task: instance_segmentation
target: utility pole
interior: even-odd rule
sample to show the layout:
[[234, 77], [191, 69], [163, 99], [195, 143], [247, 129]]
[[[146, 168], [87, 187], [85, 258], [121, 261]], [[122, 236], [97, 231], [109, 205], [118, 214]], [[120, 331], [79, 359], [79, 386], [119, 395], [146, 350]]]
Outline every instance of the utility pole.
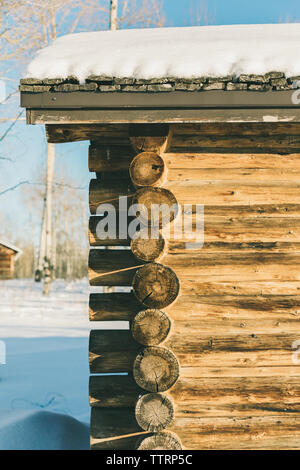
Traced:
[[55, 148], [54, 144], [48, 144], [47, 161], [46, 186], [46, 232], [45, 239], [46, 241], [45, 246], [44, 269], [44, 284], [43, 295], [49, 295], [52, 276], [52, 266], [51, 262], [52, 256], [52, 190], [54, 170], [55, 152]]
[[110, 0], [110, 30], [116, 30], [117, 28], [117, 14], [118, 4], [118, 0]]

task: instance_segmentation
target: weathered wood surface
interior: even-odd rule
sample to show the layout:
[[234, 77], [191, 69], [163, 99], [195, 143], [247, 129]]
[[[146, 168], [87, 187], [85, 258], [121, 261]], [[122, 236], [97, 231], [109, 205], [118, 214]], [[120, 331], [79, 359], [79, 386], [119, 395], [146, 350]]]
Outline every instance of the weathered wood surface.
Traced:
[[[160, 346], [174, 353], [180, 364], [180, 377], [188, 376], [191, 372], [196, 378], [199, 370], [200, 376], [217, 376], [222, 371], [231, 370], [232, 376], [236, 375], [234, 371], [243, 376], [255, 376], [257, 368], [264, 369], [265, 376], [277, 375], [273, 369], [280, 368], [288, 375], [300, 376], [300, 370], [292, 359], [293, 352], [292, 345], [300, 337], [295, 333], [282, 334], [258, 333], [254, 332], [250, 334], [242, 332], [234, 334], [224, 328], [224, 334], [203, 333], [197, 327], [198, 323], [192, 321], [179, 328], [179, 323], [169, 336]], [[132, 338], [131, 332], [126, 330], [93, 330], [90, 336], [90, 368], [92, 373], [117, 372], [131, 372], [137, 356], [143, 351], [155, 349], [155, 347], [144, 348]], [[163, 391], [162, 389], [154, 390], [150, 388], [149, 391]]]
[[[300, 217], [270, 217], [266, 216], [258, 217], [227, 217], [206, 215], [204, 207], [204, 246], [200, 248], [202, 250], [213, 251], [232, 250], [250, 250], [259, 251], [263, 250], [272, 251], [299, 251], [300, 235]], [[177, 252], [186, 250], [185, 243], [189, 243], [197, 235], [196, 230], [196, 219], [195, 215], [185, 215], [186, 225], [185, 229], [178, 237], [174, 229], [177, 225], [176, 220], [173, 226], [166, 232], [166, 236], [169, 240], [168, 245], [168, 253]], [[94, 216], [90, 218], [89, 231], [89, 237], [91, 246], [117, 245], [122, 246], [130, 244], [129, 236], [125, 238], [120, 230], [120, 218], [126, 221], [121, 214], [116, 217], [116, 231], [113, 235], [113, 238], [103, 238], [99, 237], [100, 231], [97, 235], [97, 224], [106, 217], [104, 216]], [[128, 226], [133, 219], [131, 216], [128, 220]], [[126, 222], [125, 223], [125, 231], [128, 232]]]
[[[92, 448], [141, 448], [154, 445], [159, 435], [145, 434], [145, 430], [156, 431], [163, 429], [158, 411], [153, 422], [153, 411], [136, 403], [147, 403], [146, 392], [163, 392], [174, 405], [174, 419], [167, 427], [187, 449], [246, 449], [299, 448], [300, 421], [299, 368], [295, 360], [295, 346], [298, 336], [300, 305], [300, 192], [299, 126], [287, 122], [260, 126], [236, 123], [227, 125], [203, 124], [171, 125], [165, 153], [141, 155], [132, 160], [138, 162], [135, 176], [135, 163], [131, 164], [131, 176], [136, 189], [129, 179], [92, 181], [90, 199], [91, 214], [95, 214], [97, 205], [108, 200], [115, 200], [121, 195], [129, 195], [128, 204], [139, 201], [137, 195], [146, 193], [146, 204], [160, 201], [159, 188], [136, 190], [140, 185], [157, 185], [168, 190], [179, 204], [191, 204], [185, 215], [191, 222], [190, 231], [195, 229], [195, 203], [204, 204], [204, 247], [186, 248], [190, 238], [187, 233], [175, 240], [173, 231], [177, 221], [173, 221], [170, 235], [162, 228], [167, 250], [160, 262], [178, 277], [180, 288], [173, 300], [163, 305], [149, 305], [148, 299], [152, 294], [152, 281], [138, 274], [151, 269], [151, 258], [135, 256], [128, 250], [115, 250], [106, 257], [104, 250], [90, 250], [90, 285], [133, 285], [135, 293], [92, 294], [90, 304], [90, 318], [99, 321], [128, 321], [130, 330], [92, 332], [90, 342], [90, 367], [92, 373], [114, 373], [127, 372], [128, 376], [93, 377], [90, 383], [90, 402], [94, 408], [92, 420], [100, 419], [100, 411], [110, 417], [109, 425], [95, 430], [92, 424]], [[117, 235], [113, 241], [99, 238], [95, 230], [102, 216], [90, 220], [90, 241], [93, 246], [130, 245], [129, 237]], [[134, 146], [136, 151], [153, 152], [158, 150], [158, 143], [150, 137], [144, 143], [141, 137]], [[160, 350], [174, 356], [174, 363], [179, 365], [173, 383], [170, 374], [172, 360], [160, 363]], [[117, 411], [123, 413], [119, 428], [112, 437], [112, 427]], [[107, 175], [122, 170], [106, 166]], [[141, 295], [137, 294], [136, 278], [141, 282]], [[136, 254], [140, 251], [131, 244]], [[98, 168], [95, 162], [91, 168]]]
[[[180, 377], [173, 387], [165, 393], [174, 403], [176, 417], [185, 417], [191, 410], [194, 417], [217, 416], [258, 416], [271, 415], [275, 412], [281, 415], [288, 413], [300, 413], [300, 388], [299, 377], [284, 376], [280, 377], [252, 377], [242, 376], [240, 377], [222, 377], [222, 381], [217, 377], [198, 377], [194, 378]], [[91, 376], [89, 390], [91, 406], [105, 408], [134, 408], [139, 397], [147, 393], [136, 384], [132, 375], [122, 376], [114, 375], [110, 376]]]
[[[254, 327], [256, 331], [273, 333], [284, 332], [293, 332], [298, 327], [300, 307], [299, 282], [265, 283], [248, 282], [242, 283], [192, 283], [181, 286], [181, 294], [175, 303], [164, 309], [173, 321], [195, 320], [199, 322], [198, 328], [203, 332], [209, 332], [212, 328], [213, 332], [223, 332], [225, 326], [235, 333], [243, 331], [251, 332]], [[113, 294], [90, 294], [90, 320], [95, 321], [132, 321], [135, 315], [145, 308], [135, 297], [132, 293], [117, 293]]]
[[[159, 123], [153, 126], [143, 125], [144, 130], [148, 128], [147, 132], [141, 131], [141, 124], [133, 124], [129, 127], [125, 120], [109, 124], [107, 120], [95, 122], [93, 116], [101, 115], [101, 110], [80, 111], [76, 110], [56, 110], [50, 111], [44, 110], [27, 110], [28, 119], [47, 120], [48, 113], [52, 114], [46, 127], [46, 134], [49, 142], [55, 143], [86, 140], [96, 141], [105, 145], [108, 137], [110, 144], [120, 145], [127, 144], [130, 139], [137, 151], [157, 149], [169, 152], [182, 152], [182, 148], [187, 147], [189, 154], [197, 149], [203, 152], [205, 148], [222, 150], [230, 148], [235, 154], [240, 147], [242, 153], [252, 151], [256, 153], [277, 150], [290, 153], [294, 150], [299, 151], [299, 122], [293, 123], [292, 121], [288, 123], [280, 122], [280, 115], [277, 123], [264, 122], [246, 123], [209, 122], [209, 116], [203, 119], [208, 122], [202, 122], [203, 111], [198, 110], [199, 122], [191, 124], [185, 123], [174, 123], [169, 126], [170, 133], [166, 149], [161, 148], [168, 136], [168, 126], [163, 126]], [[260, 110], [247, 110], [245, 115], [246, 119], [259, 114]], [[211, 111], [209, 113], [213, 119], [222, 115], [222, 111]], [[80, 122], [80, 116], [84, 117], [90, 113], [90, 119], [89, 123]], [[138, 110], [128, 110], [128, 116], [142, 113]], [[107, 118], [116, 114], [113, 110], [107, 110]], [[226, 115], [231, 112], [223, 109], [223, 120], [226, 121]], [[156, 114], [154, 110], [149, 110], [149, 115]], [[170, 114], [176, 115], [176, 111], [169, 110]], [[244, 112], [231, 110], [232, 114]], [[153, 144], [155, 140], [159, 141], [159, 145]], [[153, 132], [153, 127], [161, 131]], [[183, 115], [188, 111], [182, 110]], [[297, 110], [293, 109], [295, 116]], [[285, 112], [281, 111], [279, 115]]]
[[[173, 432], [180, 440], [184, 449], [197, 450], [200, 446], [202, 450], [234, 450], [238, 449], [249, 450], [269, 450], [298, 449], [300, 433], [300, 414], [290, 414], [283, 416], [275, 412], [271, 415], [266, 416], [240, 417], [235, 416], [229, 417], [201, 417], [197, 418], [189, 417], [175, 418], [174, 423], [166, 431]], [[91, 449], [133, 449], [137, 447], [142, 439], [152, 435], [138, 427], [135, 419], [134, 410], [128, 409], [121, 410], [93, 408], [91, 422]]]
[[[281, 281], [294, 281], [300, 279], [300, 252], [274, 252], [270, 253], [264, 252], [259, 253], [251, 252], [246, 256], [241, 252], [227, 252], [213, 253], [203, 252], [200, 259], [198, 253], [190, 253], [187, 249], [186, 253], [171, 253], [166, 255], [162, 261], [165, 266], [178, 273], [181, 284], [192, 279], [206, 281], [270, 281], [274, 280]], [[109, 251], [93, 248], [90, 252], [89, 261], [89, 277], [91, 285], [110, 285], [131, 286], [136, 270], [144, 265], [143, 261], [138, 261], [129, 250], [117, 250]]]
[[[279, 123], [300, 124], [300, 114], [298, 106], [288, 109], [274, 108], [270, 109], [212, 109], [208, 110], [196, 109], [168, 109], [164, 110], [148, 109], [128, 109], [124, 110], [110, 109], [26, 109], [26, 120], [27, 124], [52, 124], [58, 126], [65, 124], [80, 125], [85, 124], [89, 125], [103, 123], [116, 125], [121, 124], [133, 123], [138, 124], [143, 123], [147, 124], [152, 123], [180, 123], [193, 122], [197, 124], [202, 123], [216, 123], [223, 124], [227, 122], [231, 124], [234, 122], [260, 123], [265, 124], [267, 123], [274, 124], [274, 119]], [[90, 140], [90, 133], [87, 132], [84, 140]]]
[[161, 186], [164, 181], [165, 181], [167, 174], [163, 158], [156, 153], [152, 152], [146, 152], [144, 151], [135, 156], [130, 165], [129, 171], [131, 180], [136, 187], [149, 186]]
[[114, 172], [122, 170], [128, 172], [130, 163], [135, 154], [130, 144], [124, 145], [116, 145], [115, 141], [113, 144], [105, 145], [100, 143], [95, 142], [89, 146], [89, 170], [92, 172]]
[[129, 138], [132, 145], [136, 152], [136, 153], [145, 152], [163, 152], [168, 145], [169, 131], [169, 126], [165, 124], [158, 124], [154, 125], [144, 124], [136, 124], [134, 125], [129, 125]]
[[[283, 202], [288, 205], [300, 205], [300, 198], [299, 183], [286, 181], [271, 181], [264, 183], [251, 182], [227, 181], [206, 181], [192, 180], [194, 181], [171, 181], [165, 184], [164, 189], [169, 190], [181, 205], [188, 204], [204, 204], [205, 206], [233, 206], [266, 205], [266, 201], [273, 206]], [[90, 187], [90, 208], [91, 214], [95, 214], [99, 204], [108, 202], [114, 204], [118, 201], [119, 196], [133, 196], [135, 193], [129, 182], [121, 181], [118, 186], [106, 181], [101, 183], [97, 180], [91, 180]], [[128, 206], [132, 203], [128, 197]], [[134, 202], [144, 203], [142, 200]], [[155, 191], [153, 187], [153, 196]]]
[[138, 425], [144, 430], [152, 432], [158, 432], [170, 426], [174, 418], [174, 406], [172, 401], [166, 394], [158, 393], [150, 393], [142, 396], [137, 400], [135, 408], [135, 414]]
[[137, 315], [132, 319], [131, 326], [131, 332], [134, 339], [140, 344], [147, 346], [154, 345], [158, 345], [164, 341], [168, 336], [170, 332], [171, 327], [171, 323], [170, 319], [166, 313], [161, 310], [155, 309], [149, 309], [145, 310], [139, 311]]
[[[72, 124], [62, 123], [59, 125], [46, 125], [46, 136], [49, 143], [59, 143], [76, 141], [89, 140], [97, 142], [100, 145], [114, 145], [123, 146], [129, 143], [128, 132], [129, 134], [129, 126], [125, 124], [122, 124], [118, 126], [114, 125], [97, 123], [92, 125], [90, 124], [86, 124], [78, 125], [78, 123]], [[57, 114], [54, 111], [53, 114]]]

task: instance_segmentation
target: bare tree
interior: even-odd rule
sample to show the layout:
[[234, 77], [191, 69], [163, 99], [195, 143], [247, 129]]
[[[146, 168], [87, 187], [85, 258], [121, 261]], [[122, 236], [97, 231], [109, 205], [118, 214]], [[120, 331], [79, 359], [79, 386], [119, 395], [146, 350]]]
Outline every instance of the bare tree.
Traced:
[[[162, 26], [164, 22], [162, 11], [163, 0], [0, 0], [0, 45], [1, 49], [0, 64], [0, 77], [4, 75], [7, 68], [11, 68], [23, 70], [25, 64], [36, 50], [49, 44], [59, 36], [76, 32], [91, 30], [106, 29], [109, 18], [111, 29], [137, 27]], [[58, 254], [57, 259], [57, 269], [63, 269], [59, 261], [60, 251], [62, 246], [71, 252], [75, 245], [70, 239], [62, 240], [60, 225], [57, 221], [57, 214], [51, 217], [51, 211], [45, 208], [44, 213], [45, 221], [48, 220], [48, 250], [44, 257], [48, 260], [50, 268], [51, 251]], [[9, 108], [14, 112], [14, 118], [5, 118], [12, 121], [0, 139], [2, 142], [22, 117], [20, 110], [16, 110], [17, 102]], [[35, 187], [31, 181], [20, 181], [3, 192], [11, 191], [22, 186], [33, 191]], [[55, 221], [54, 230], [57, 234], [57, 245], [55, 249], [49, 237], [51, 232], [49, 228], [50, 220]], [[49, 194], [51, 200], [51, 181], [48, 181], [46, 202], [47, 206]], [[66, 271], [70, 273], [74, 268], [70, 267], [71, 258], [67, 257]], [[40, 210], [40, 218], [37, 224], [41, 225], [42, 214]], [[40, 196], [42, 202], [44, 196], [43, 191]], [[10, 95], [15, 96], [15, 89]], [[42, 244], [39, 252], [43, 253]], [[41, 240], [46, 237], [41, 234]], [[48, 161], [48, 166], [52, 164]]]
[[52, 275], [52, 265], [51, 261], [52, 255], [52, 189], [54, 169], [55, 153], [55, 148], [54, 144], [48, 144], [47, 161], [46, 186], [46, 196], [45, 200], [46, 208], [45, 206], [46, 219], [45, 246], [44, 269], [44, 287], [43, 291], [44, 295], [49, 295], [50, 290], [50, 286]]
[[112, 30], [116, 30], [118, 25], [117, 23], [118, 5], [118, 0], [110, 0], [110, 22], [109, 29]]
[[195, 5], [195, 0], [191, 0], [190, 15], [190, 17], [192, 25], [206, 25], [213, 24], [215, 20], [215, 13], [211, 13], [209, 9], [207, 0], [196, 0], [196, 4]]

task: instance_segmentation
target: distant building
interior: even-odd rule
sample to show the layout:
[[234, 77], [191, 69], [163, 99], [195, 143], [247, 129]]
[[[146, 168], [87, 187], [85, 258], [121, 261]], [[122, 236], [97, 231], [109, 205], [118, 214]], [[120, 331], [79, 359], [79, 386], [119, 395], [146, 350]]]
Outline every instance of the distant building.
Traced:
[[13, 277], [14, 273], [14, 264], [16, 259], [23, 251], [11, 244], [4, 241], [0, 239], [0, 279], [9, 279]]

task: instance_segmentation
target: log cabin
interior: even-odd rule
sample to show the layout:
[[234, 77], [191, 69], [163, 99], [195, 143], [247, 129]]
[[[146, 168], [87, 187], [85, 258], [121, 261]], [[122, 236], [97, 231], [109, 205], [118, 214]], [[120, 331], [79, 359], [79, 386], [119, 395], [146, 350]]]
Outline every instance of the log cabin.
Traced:
[[[51, 144], [89, 140], [88, 169], [97, 176], [91, 180], [89, 194], [90, 215], [89, 230], [90, 245], [89, 268], [90, 286], [99, 286], [99, 292], [90, 294], [89, 312], [90, 320], [99, 322], [99, 329], [91, 331], [89, 348], [90, 364], [91, 449], [248, 450], [300, 449], [300, 368], [297, 353], [300, 307], [300, 110], [295, 99], [295, 83], [300, 77], [288, 75], [285, 71], [270, 69], [261, 74], [247, 73], [183, 77], [146, 77], [91, 74], [83, 81], [75, 77], [45, 76], [20, 80], [21, 104], [27, 111], [27, 124], [45, 125], [47, 139]], [[156, 225], [156, 237], [130, 237], [128, 228], [131, 220], [120, 206], [120, 197], [126, 199], [128, 205], [137, 204], [147, 208], [156, 204], [175, 208], [167, 225], [161, 216]], [[117, 230], [108, 238], [99, 228], [106, 212], [100, 206], [108, 203], [115, 207]], [[203, 241], [195, 244], [193, 239], [197, 204], [204, 208]], [[101, 322], [109, 321], [113, 324], [121, 320], [128, 322], [128, 330], [101, 330]], [[132, 288], [129, 292], [102, 293], [102, 286], [122, 286]], [[189, 228], [178, 235], [175, 229], [183, 213], [190, 222]], [[148, 232], [150, 221], [147, 211], [142, 229]], [[114, 246], [114, 250], [97, 249]]]
[[14, 275], [14, 271], [15, 261], [20, 254], [21, 254], [21, 250], [13, 245], [2, 240], [0, 240], [0, 279], [11, 279]]

